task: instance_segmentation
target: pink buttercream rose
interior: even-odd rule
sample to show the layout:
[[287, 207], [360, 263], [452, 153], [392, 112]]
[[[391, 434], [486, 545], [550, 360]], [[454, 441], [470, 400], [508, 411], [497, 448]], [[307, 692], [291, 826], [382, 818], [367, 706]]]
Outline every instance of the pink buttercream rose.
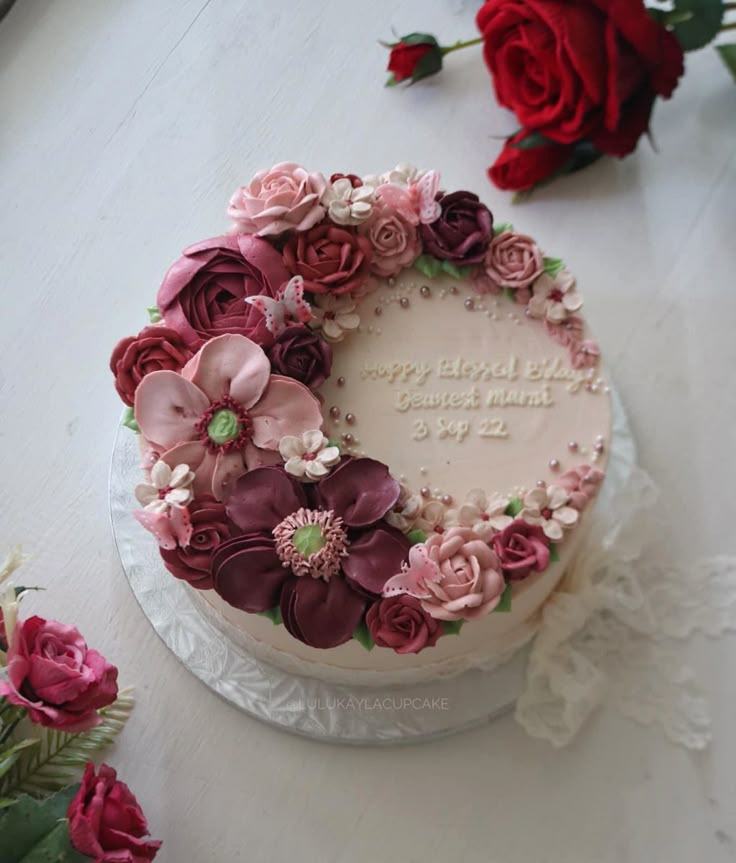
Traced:
[[26, 709], [32, 722], [55, 729], [76, 733], [95, 727], [101, 721], [97, 711], [113, 702], [117, 696], [117, 668], [109, 664], [97, 651], [88, 649], [86, 642], [76, 628], [35, 616], [17, 624], [8, 653], [7, 681], [0, 681], [0, 696], [4, 696], [10, 703]]
[[275, 236], [291, 230], [307, 231], [323, 219], [326, 211], [320, 202], [327, 186], [325, 178], [319, 173], [310, 173], [296, 163], [284, 162], [256, 174], [249, 184], [239, 187], [231, 197], [227, 213], [234, 222], [233, 231], [246, 234], [255, 234], [259, 236]]
[[424, 610], [418, 600], [405, 594], [380, 599], [371, 606], [366, 615], [366, 625], [376, 645], [391, 648], [398, 654], [417, 653], [427, 647], [434, 646], [443, 632], [440, 622]]
[[272, 374], [268, 358], [260, 346], [241, 335], [223, 335], [208, 341], [180, 372], [166, 371], [153, 372], [143, 379], [135, 394], [135, 416], [144, 437], [170, 467], [185, 463], [195, 474], [193, 489], [196, 497], [211, 494], [218, 500], [223, 499], [230, 484], [250, 469], [282, 462], [278, 449], [282, 437], [321, 428], [322, 417], [319, 403], [306, 386], [292, 379]]
[[254, 306], [245, 302], [246, 298], [261, 295], [272, 297], [291, 278], [283, 265], [280, 254], [266, 241], [253, 236], [241, 235], [223, 236], [203, 241], [186, 249], [182, 257], [170, 267], [158, 292], [157, 303], [165, 324], [179, 333], [189, 347], [196, 349], [209, 339], [228, 333], [243, 335], [261, 344], [270, 344], [272, 337], [267, 327], [264, 315]]
[[570, 495], [569, 505], [580, 511], [582, 511], [588, 503], [595, 495], [605, 475], [603, 471], [588, 464], [582, 464], [568, 470], [557, 479], [556, 484], [565, 489]]
[[486, 276], [495, 284], [515, 290], [529, 288], [543, 271], [543, 255], [536, 243], [528, 236], [509, 231], [500, 234], [492, 240], [487, 250], [483, 265]]
[[409, 222], [399, 211], [378, 199], [375, 205], [370, 219], [358, 227], [358, 232], [370, 241], [373, 252], [371, 271], [382, 278], [396, 275], [402, 270], [411, 266], [422, 251], [417, 227]]
[[372, 257], [371, 243], [366, 237], [358, 235], [354, 229], [330, 224], [322, 224], [307, 232], [293, 235], [287, 242], [283, 251], [284, 264], [291, 274], [303, 276], [305, 290], [317, 294], [331, 293], [337, 295], [360, 292], [369, 273]]

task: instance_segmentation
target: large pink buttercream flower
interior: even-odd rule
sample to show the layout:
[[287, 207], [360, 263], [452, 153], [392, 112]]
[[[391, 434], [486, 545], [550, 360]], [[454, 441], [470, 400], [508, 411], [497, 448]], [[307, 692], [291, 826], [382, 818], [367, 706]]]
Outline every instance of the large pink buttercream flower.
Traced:
[[290, 230], [306, 231], [322, 220], [326, 211], [320, 202], [328, 184], [321, 173], [310, 173], [296, 163], [284, 162], [256, 174], [249, 184], [239, 187], [231, 197], [227, 213], [234, 222], [234, 231], [262, 236], [274, 236]]
[[279, 441], [284, 435], [299, 435], [308, 430], [321, 428], [322, 418], [319, 403], [305, 386], [292, 379], [270, 374], [270, 364], [263, 350], [245, 336], [225, 335], [211, 340], [187, 363], [180, 374], [172, 371], [154, 372], [144, 378], [136, 391], [135, 416], [144, 436], [170, 465], [186, 464], [195, 472], [194, 495], [213, 494], [219, 501], [224, 497], [228, 485], [252, 468], [281, 462], [278, 451]]

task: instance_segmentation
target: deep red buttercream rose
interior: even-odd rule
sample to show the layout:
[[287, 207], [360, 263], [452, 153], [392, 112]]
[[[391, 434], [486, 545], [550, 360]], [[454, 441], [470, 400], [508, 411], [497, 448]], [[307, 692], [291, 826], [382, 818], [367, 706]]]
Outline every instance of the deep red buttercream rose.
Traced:
[[67, 810], [71, 843], [76, 850], [92, 859], [97, 863], [147, 863], [154, 860], [162, 842], [145, 838], [149, 833], [147, 821], [137, 800], [128, 787], [117, 779], [116, 771], [105, 764], [101, 765], [96, 776], [94, 766], [90, 761], [86, 766], [80, 787]]
[[484, 53], [499, 103], [513, 111], [525, 129], [537, 131], [552, 141], [565, 144], [587, 139], [601, 152], [622, 157], [633, 150], [647, 128], [655, 97], [669, 98], [683, 72], [683, 52], [674, 36], [652, 18], [640, 0], [487, 0], [477, 14], [477, 25], [484, 39]]
[[237, 531], [227, 516], [225, 506], [210, 496], [200, 496], [188, 505], [192, 527], [192, 536], [188, 546], [169, 549], [159, 548], [165, 566], [174, 576], [187, 582], [197, 589], [207, 590], [212, 588], [210, 569], [212, 555], [217, 548]]
[[122, 339], [113, 350], [109, 366], [115, 377], [115, 387], [123, 402], [129, 406], [133, 407], [135, 391], [144, 376], [154, 371], [165, 370], [180, 371], [193, 354], [182, 337], [176, 330], [165, 326], [152, 325], [144, 328], [138, 335]]
[[434, 646], [442, 633], [441, 621], [434, 618], [424, 610], [418, 600], [408, 595], [404, 594], [380, 599], [369, 608], [366, 614], [366, 625], [376, 645], [391, 648], [399, 654], [417, 653], [427, 647]]
[[532, 571], [543, 571], [548, 566], [550, 557], [549, 542], [540, 526], [529, 524], [521, 519], [517, 519], [493, 537], [492, 545], [501, 563], [504, 575], [510, 580], [521, 580], [529, 576]]
[[441, 211], [439, 218], [431, 224], [422, 224], [420, 230], [425, 252], [437, 258], [449, 261], [461, 266], [478, 263], [483, 260], [487, 248], [492, 238], [493, 218], [488, 208], [480, 202], [478, 196], [468, 191], [458, 191], [442, 195], [439, 199]]
[[313, 389], [319, 387], [330, 374], [332, 363], [332, 348], [315, 332], [302, 325], [294, 325], [286, 328], [274, 341], [268, 352], [272, 373], [290, 377]]
[[267, 241], [251, 235], [237, 234], [205, 240], [186, 249], [180, 259], [170, 267], [158, 292], [157, 303], [166, 325], [178, 331], [188, 346], [196, 349], [213, 337], [229, 333], [244, 335], [262, 345], [271, 343], [271, 335], [266, 326], [265, 317], [253, 305], [243, 302], [246, 298], [258, 295], [272, 297], [290, 279], [279, 254]]
[[324, 223], [306, 232], [294, 234], [286, 243], [283, 253], [284, 264], [291, 274], [303, 276], [305, 289], [313, 293], [332, 293], [336, 295], [359, 292], [368, 274], [372, 256], [372, 248], [369, 239], [359, 235], [351, 228], [339, 227], [330, 223]]
[[514, 145], [529, 134], [522, 130], [506, 142], [503, 149], [488, 172], [489, 178], [498, 188], [513, 191], [524, 191], [532, 188], [547, 178], [560, 168], [573, 156], [574, 145], [545, 144], [529, 149], [520, 149]]
[[117, 668], [109, 664], [101, 654], [88, 648], [82, 636], [75, 627], [34, 616], [16, 625], [8, 654], [7, 681], [0, 681], [0, 696], [4, 696], [10, 703], [25, 708], [32, 722], [55, 729], [77, 733], [95, 727], [101, 721], [97, 711], [111, 704], [117, 698]]

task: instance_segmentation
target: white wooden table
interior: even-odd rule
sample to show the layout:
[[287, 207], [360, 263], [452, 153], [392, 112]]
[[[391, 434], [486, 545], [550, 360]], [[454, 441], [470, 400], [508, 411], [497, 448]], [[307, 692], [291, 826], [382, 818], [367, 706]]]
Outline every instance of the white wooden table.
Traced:
[[672, 746], [656, 731], [635, 727], [604, 710], [566, 752], [527, 738], [509, 717], [477, 731], [432, 745], [373, 751], [319, 745], [264, 727], [214, 697], [169, 654], [139, 610], [118, 564], [107, 516], [107, 464], [120, 408], [106, 364], [115, 340], [140, 328], [164, 270], [185, 245], [225, 228], [224, 209], [231, 190], [259, 168], [287, 158], [324, 171], [371, 172], [407, 159], [441, 169], [448, 188], [478, 189], [500, 219], [512, 219], [566, 259], [584, 287], [588, 311], [638, 431], [643, 464], [660, 482], [673, 548], [691, 556], [736, 551], [734, 531], [736, 318], [736, 88], [711, 50], [687, 57], [688, 72], [673, 101], [657, 107], [653, 125], [660, 155], [646, 145], [622, 164], [608, 161], [546, 190], [516, 209], [483, 176], [514, 120], [496, 107], [479, 52], [454, 55], [445, 74], [408, 90], [383, 90], [385, 55], [375, 40], [419, 28], [437, 33], [445, 43], [474, 34], [472, 2], [301, 0], [129, 0], [122, 2], [20, 0], [0, 27], [0, 546], [21, 542], [35, 557], [23, 578], [50, 588], [27, 604], [35, 611], [79, 625], [89, 641], [120, 666], [122, 680], [137, 684], [138, 707], [111, 760], [137, 793], [163, 846], [163, 863], [258, 861], [482, 861], [486, 863], [686, 863], [736, 860], [736, 737], [734, 733], [736, 639], [695, 643], [693, 657], [711, 701], [715, 739], [711, 750], [695, 756]]

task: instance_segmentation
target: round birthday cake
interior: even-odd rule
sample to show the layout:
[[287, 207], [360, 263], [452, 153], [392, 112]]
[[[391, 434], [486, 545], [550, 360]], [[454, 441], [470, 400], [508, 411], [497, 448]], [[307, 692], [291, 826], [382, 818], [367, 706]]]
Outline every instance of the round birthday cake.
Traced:
[[508, 223], [500, 223], [473, 192], [443, 190], [438, 173], [402, 164], [383, 175], [332, 174], [331, 178], [282, 162], [235, 190], [227, 210], [233, 225], [226, 234], [189, 246], [165, 275], [147, 327], [117, 345], [110, 360], [117, 390], [126, 405], [124, 424], [139, 436], [143, 476], [134, 490], [136, 520], [156, 539], [165, 569], [188, 585], [195, 605], [232, 639], [261, 659], [295, 673], [360, 684], [415, 682], [491, 664], [525, 642], [546, 600], [562, 584], [590, 524], [590, 511], [605, 476], [612, 427], [609, 388], [599, 367], [600, 353], [581, 314], [582, 297], [564, 262]]

